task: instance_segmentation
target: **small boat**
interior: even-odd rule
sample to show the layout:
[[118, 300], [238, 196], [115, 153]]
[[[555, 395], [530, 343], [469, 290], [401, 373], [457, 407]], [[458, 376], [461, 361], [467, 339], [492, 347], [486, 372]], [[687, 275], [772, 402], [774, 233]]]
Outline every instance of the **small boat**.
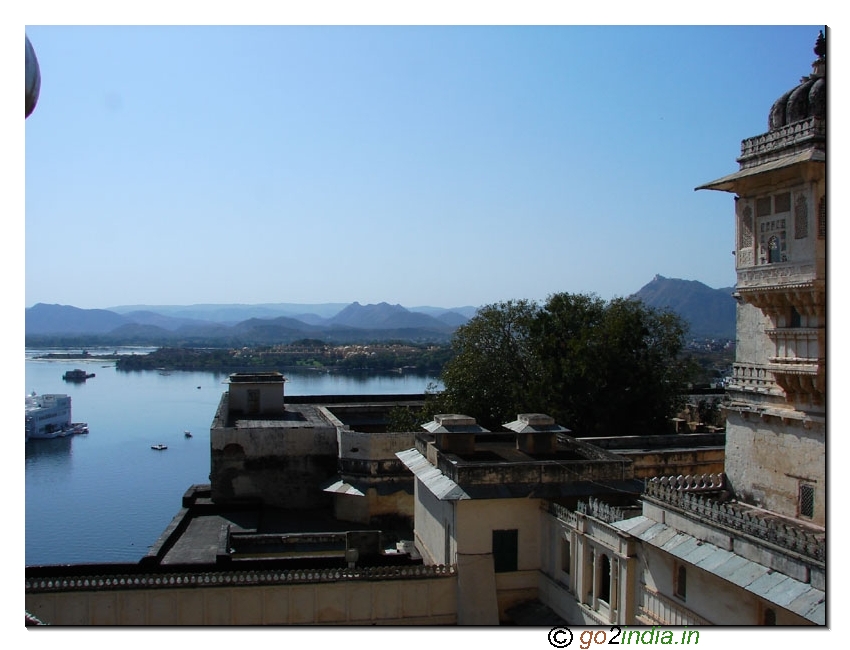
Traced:
[[186, 430], [185, 432], [184, 430], [184, 437], [187, 438], [192, 438], [192, 435], [190, 431]]
[[86, 373], [86, 371], [81, 369], [75, 369], [64, 372], [63, 378], [65, 381], [80, 382], [85, 382], [89, 378], [95, 377], [95, 373]]
[[166, 450], [167, 446], [161, 443], [160, 444], [154, 445], [151, 446], [151, 449], [156, 450]]

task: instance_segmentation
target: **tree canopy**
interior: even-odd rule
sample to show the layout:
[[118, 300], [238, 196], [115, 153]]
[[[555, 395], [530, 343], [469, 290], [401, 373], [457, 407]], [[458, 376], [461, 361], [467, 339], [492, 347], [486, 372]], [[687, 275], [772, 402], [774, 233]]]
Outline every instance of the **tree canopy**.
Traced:
[[493, 429], [524, 412], [547, 413], [578, 436], [632, 435], [668, 432], [668, 420], [675, 411], [689, 379], [690, 365], [681, 358], [686, 330], [685, 322], [674, 313], [650, 308], [639, 300], [618, 298], [607, 302], [593, 295], [558, 293], [551, 296], [541, 305], [525, 300], [496, 303], [481, 308], [473, 319], [456, 331], [452, 343], [455, 355], [445, 367], [442, 378], [445, 388], [438, 405], [442, 408], [476, 417], [481, 425]]

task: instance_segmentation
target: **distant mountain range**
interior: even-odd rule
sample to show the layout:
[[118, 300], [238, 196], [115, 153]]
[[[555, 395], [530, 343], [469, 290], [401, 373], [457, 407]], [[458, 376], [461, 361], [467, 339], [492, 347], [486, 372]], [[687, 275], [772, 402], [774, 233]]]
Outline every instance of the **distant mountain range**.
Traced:
[[476, 308], [469, 306], [450, 309], [427, 307], [410, 309], [385, 303], [365, 305], [356, 302], [348, 304], [205, 305], [156, 307], [140, 305], [115, 307], [110, 309], [82, 309], [70, 306], [39, 303], [26, 310], [25, 332], [27, 345], [131, 345], [241, 345], [287, 343], [306, 338], [319, 339], [336, 343], [400, 340], [423, 342], [447, 342], [456, 328], [474, 315]]
[[[82, 346], [105, 345], [233, 345], [283, 344], [307, 338], [336, 343], [373, 342], [395, 340], [422, 342], [447, 342], [456, 328], [465, 323], [476, 313], [477, 307], [468, 306], [449, 309], [423, 306], [410, 308], [386, 303], [365, 305], [355, 302], [350, 304], [338, 303], [310, 304], [285, 303], [254, 305], [230, 304], [225, 305], [157, 306], [137, 305], [119, 306], [108, 309], [81, 309], [72, 306], [37, 304], [26, 310], [26, 345]], [[669, 309], [679, 314], [689, 323], [692, 337], [734, 338], [735, 322], [735, 304], [731, 288], [713, 289], [699, 282], [657, 276], [633, 295], [651, 307]]]

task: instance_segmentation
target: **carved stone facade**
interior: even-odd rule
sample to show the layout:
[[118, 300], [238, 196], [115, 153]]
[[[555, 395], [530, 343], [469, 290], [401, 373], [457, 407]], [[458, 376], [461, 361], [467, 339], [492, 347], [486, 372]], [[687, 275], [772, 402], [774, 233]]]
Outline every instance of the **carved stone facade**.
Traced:
[[826, 286], [826, 108], [823, 100], [826, 90], [826, 40], [818, 38], [812, 74], [774, 103], [769, 114], [769, 132], [742, 141], [739, 171], [698, 188], [733, 192], [736, 196], [737, 347], [733, 375], [728, 390], [726, 473], [738, 498], [783, 515], [823, 525], [825, 521], [825, 500]]

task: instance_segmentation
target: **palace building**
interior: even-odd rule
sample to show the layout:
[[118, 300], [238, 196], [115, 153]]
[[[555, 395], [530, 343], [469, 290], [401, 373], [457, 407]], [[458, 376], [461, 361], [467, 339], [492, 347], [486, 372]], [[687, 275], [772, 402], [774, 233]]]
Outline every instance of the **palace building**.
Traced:
[[425, 396], [307, 397], [284, 399], [284, 377], [278, 373], [234, 373], [213, 419], [210, 434], [210, 484], [189, 488], [172, 523], [139, 564], [26, 567], [27, 623], [164, 625], [401, 624], [430, 625], [826, 625], [826, 356], [826, 42], [821, 32], [811, 73], [769, 107], [768, 132], [743, 140], [738, 171], [697, 187], [734, 194], [737, 331], [736, 362], [728, 391], [726, 432], [580, 439], [544, 413], [525, 413], [492, 432], [464, 414], [436, 414], [417, 431], [391, 431], [386, 413], [394, 406], [422, 408]]

